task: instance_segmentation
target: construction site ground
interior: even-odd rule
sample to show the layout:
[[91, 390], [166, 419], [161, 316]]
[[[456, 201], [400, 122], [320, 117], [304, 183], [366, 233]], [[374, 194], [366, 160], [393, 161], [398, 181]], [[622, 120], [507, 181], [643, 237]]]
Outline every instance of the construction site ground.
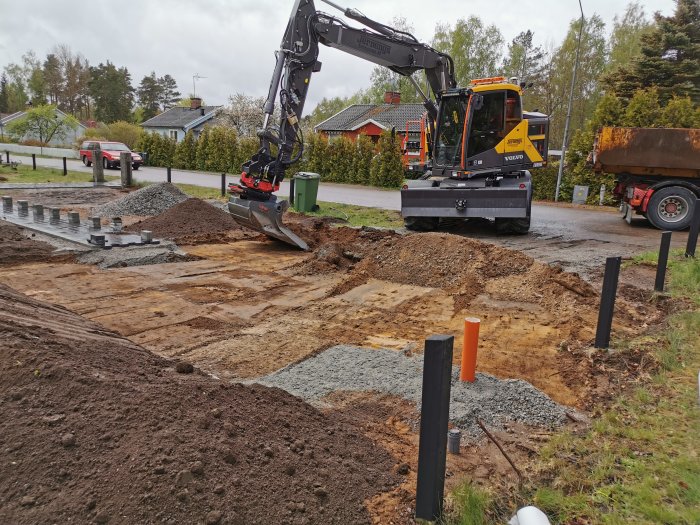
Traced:
[[[478, 370], [500, 380], [523, 379], [570, 414], [564, 425], [583, 426], [589, 412], [655, 366], [645, 351], [619, 354], [592, 350], [599, 298], [600, 266], [583, 264], [586, 278], [546, 263], [556, 260], [556, 244], [516, 251], [469, 238], [469, 230], [420, 234], [344, 227], [323, 219], [295, 217], [290, 225], [313, 248], [307, 254], [238, 227], [224, 213], [190, 199], [153, 218], [125, 217], [132, 230], [147, 228], [174, 241], [187, 256], [175, 262], [131, 265], [130, 261], [109, 269], [85, 263], [0, 220], [0, 324], [13, 343], [3, 352], [1, 397], [4, 402], [0, 454], [21, 469], [0, 477], [0, 522], [50, 523], [81, 514], [98, 523], [144, 522], [269, 523], [329, 523], [323, 516], [337, 516], [344, 523], [410, 523], [415, 487], [418, 413], [416, 403], [379, 388], [365, 391], [341, 389], [310, 401], [315, 408], [280, 390], [253, 385], [259, 379], [308, 361], [337, 345], [394, 351], [409, 359], [421, 357], [424, 338], [434, 334], [455, 335], [454, 365], [459, 365], [464, 317], [481, 318]], [[662, 321], [670, 305], [652, 295], [653, 271], [639, 266], [623, 270], [613, 339], [646, 333]], [[513, 486], [519, 481], [497, 448], [487, 440], [464, 438], [465, 453], [448, 458], [449, 487], [466, 477], [480, 483]], [[493, 426], [497, 436], [515, 459], [525, 466], [554, 428], [508, 417]], [[43, 201], [84, 211], [122, 195], [104, 190], [41, 192]], [[120, 464], [138, 457], [143, 464], [136, 487], [120, 494], [106, 488]], [[315, 463], [302, 467], [296, 459], [306, 448], [315, 451]], [[176, 374], [177, 364], [195, 367], [195, 376]], [[265, 506], [280, 508], [280, 514], [266, 522]], [[287, 482], [299, 468], [305, 472], [296, 486]], [[167, 444], [146, 433], [150, 427], [166, 436]], [[213, 469], [214, 465], [241, 467], [234, 473]], [[150, 502], [136, 508], [125, 494]], [[69, 488], [77, 500], [61, 506]], [[244, 490], [235, 479], [257, 480]], [[527, 239], [505, 238], [502, 243], [517, 245]], [[358, 488], [343, 504], [349, 484]], [[357, 480], [338, 481], [356, 472]], [[60, 450], [49, 466], [43, 462]]]

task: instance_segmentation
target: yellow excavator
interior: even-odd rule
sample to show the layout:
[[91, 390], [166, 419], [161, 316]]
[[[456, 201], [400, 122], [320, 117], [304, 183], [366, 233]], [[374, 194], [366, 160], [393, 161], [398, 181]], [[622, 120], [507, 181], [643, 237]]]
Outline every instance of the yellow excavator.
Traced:
[[[242, 224], [304, 249], [308, 245], [283, 224], [282, 217], [289, 204], [275, 195], [287, 171], [303, 154], [303, 136], [299, 123], [307, 96], [312, 74], [320, 71], [319, 44], [332, 47], [385, 67], [408, 78], [422, 98], [427, 114], [429, 159], [426, 172], [420, 179], [407, 182], [401, 190], [401, 212], [408, 229], [429, 230], [438, 227], [442, 219], [493, 218], [499, 232], [526, 233], [530, 227], [532, 180], [528, 170], [546, 165], [549, 119], [545, 114], [523, 112], [522, 98], [524, 83], [501, 77], [474, 80], [466, 87], [457, 87], [452, 57], [418, 41], [413, 35], [370, 19], [356, 10], [343, 8], [328, 0], [322, 1], [341, 11], [345, 17], [365, 25], [362, 29], [349, 26], [344, 20], [317, 10], [312, 0], [296, 0], [279, 50], [264, 110], [263, 127], [257, 132], [261, 148], [243, 167], [240, 182], [230, 188], [229, 212]], [[424, 70], [430, 88], [427, 95], [411, 75]], [[274, 109], [278, 100], [281, 108], [279, 122], [273, 122]]]

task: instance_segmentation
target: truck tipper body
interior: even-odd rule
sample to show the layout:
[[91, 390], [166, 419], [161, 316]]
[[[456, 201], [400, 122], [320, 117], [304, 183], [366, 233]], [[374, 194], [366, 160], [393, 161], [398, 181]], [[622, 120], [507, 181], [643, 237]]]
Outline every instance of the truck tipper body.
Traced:
[[689, 226], [700, 195], [700, 129], [603, 127], [595, 140], [593, 155], [593, 167], [596, 172], [614, 174], [616, 178], [615, 193], [621, 200], [621, 212], [629, 223], [635, 213], [646, 217], [655, 227], [666, 230], [682, 230]]

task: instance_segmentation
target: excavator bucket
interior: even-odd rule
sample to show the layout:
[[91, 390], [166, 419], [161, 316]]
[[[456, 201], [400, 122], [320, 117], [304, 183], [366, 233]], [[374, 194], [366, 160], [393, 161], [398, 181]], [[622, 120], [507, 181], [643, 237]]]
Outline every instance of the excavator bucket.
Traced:
[[239, 224], [307, 251], [309, 248], [305, 241], [288, 228], [282, 222], [282, 216], [289, 206], [289, 202], [285, 200], [277, 200], [273, 194], [268, 201], [259, 201], [240, 198], [235, 196], [231, 196], [228, 205], [229, 212]]

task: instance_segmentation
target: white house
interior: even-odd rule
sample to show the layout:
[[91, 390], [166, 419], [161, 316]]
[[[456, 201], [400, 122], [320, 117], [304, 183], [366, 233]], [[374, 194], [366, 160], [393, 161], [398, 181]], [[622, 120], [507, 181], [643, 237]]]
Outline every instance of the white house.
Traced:
[[223, 106], [202, 106], [200, 98], [192, 98], [190, 107], [173, 107], [154, 117], [140, 124], [146, 131], [155, 132], [179, 142], [183, 140], [186, 134], [191, 130], [197, 137], [206, 124], [210, 122], [216, 115]]
[[[61, 136], [54, 136], [48, 141], [48, 145], [54, 147], [67, 146], [71, 147], [80, 137], [84, 136], [87, 127], [79, 122], [77, 126], [74, 130], [68, 130]], [[26, 115], [27, 111], [20, 111], [15, 113], [7, 115], [0, 115], [0, 127], [3, 135], [7, 135], [7, 127], [10, 123], [21, 119]], [[68, 115], [56, 107], [55, 111], [57, 119], [62, 119], [67, 117]], [[19, 141], [35, 140], [39, 140], [39, 137], [28, 133]]]

